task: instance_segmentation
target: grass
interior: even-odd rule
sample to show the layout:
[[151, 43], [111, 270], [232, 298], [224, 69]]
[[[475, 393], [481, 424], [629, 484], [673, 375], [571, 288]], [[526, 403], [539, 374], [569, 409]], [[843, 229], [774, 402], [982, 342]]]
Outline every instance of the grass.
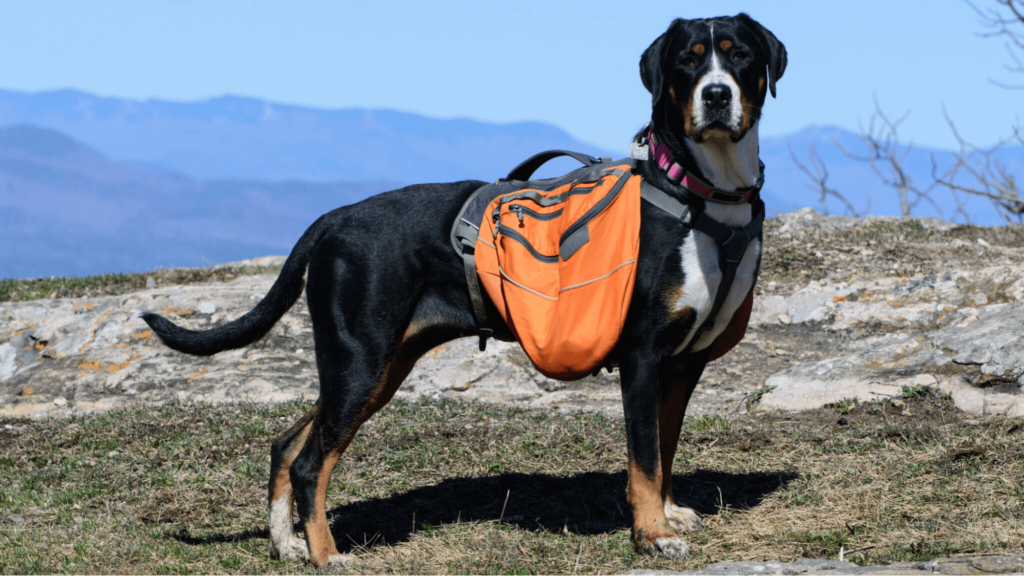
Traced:
[[240, 268], [180, 268], [160, 270], [142, 273], [108, 274], [85, 277], [74, 277], [23, 279], [0, 279], [0, 302], [20, 302], [48, 298], [74, 298], [86, 296], [118, 295], [146, 289], [148, 279], [152, 277], [157, 286], [191, 284], [201, 282], [228, 281], [239, 276], [260, 274], [279, 271], [281, 267], [244, 267]]
[[[358, 557], [352, 573], [592, 573], [696, 569], [718, 561], [836, 558], [841, 548], [860, 551], [846, 559], [865, 565], [965, 554], [1021, 552], [1024, 531], [1024, 424], [1012, 420], [972, 426], [960, 424], [949, 400], [925, 391], [905, 399], [910, 416], [876, 412], [858, 404], [838, 418], [834, 408], [793, 415], [762, 415], [745, 419], [697, 418], [688, 420], [680, 442], [674, 476], [675, 496], [704, 516], [705, 529], [687, 536], [694, 556], [682, 562], [637, 556], [630, 544], [622, 421], [591, 414], [560, 415], [446, 401], [394, 401], [366, 425], [335, 472], [328, 496], [328, 514], [339, 548]], [[269, 443], [309, 406], [173, 405], [41, 423], [0, 421], [0, 573], [316, 573], [316, 569], [299, 562], [270, 560], [267, 553], [266, 481]]]

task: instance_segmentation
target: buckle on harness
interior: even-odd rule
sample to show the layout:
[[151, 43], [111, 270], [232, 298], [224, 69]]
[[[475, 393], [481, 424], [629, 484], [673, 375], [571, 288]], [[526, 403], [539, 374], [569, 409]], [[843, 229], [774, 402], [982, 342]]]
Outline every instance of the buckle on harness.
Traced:
[[493, 333], [493, 330], [489, 328], [480, 328], [479, 333], [479, 351], [484, 352], [486, 349], [486, 343], [488, 338], [492, 337]]

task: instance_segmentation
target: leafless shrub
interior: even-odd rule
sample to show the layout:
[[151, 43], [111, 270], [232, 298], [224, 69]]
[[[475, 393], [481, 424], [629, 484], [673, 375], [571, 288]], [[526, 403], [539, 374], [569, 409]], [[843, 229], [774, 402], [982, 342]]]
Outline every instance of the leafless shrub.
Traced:
[[844, 212], [855, 217], [861, 217], [867, 213], [870, 207], [870, 198], [862, 212], [858, 212], [843, 194], [836, 189], [828, 186], [829, 173], [826, 165], [818, 154], [813, 143], [808, 150], [808, 164], [806, 165], [801, 162], [792, 148], [789, 148], [790, 156], [795, 164], [813, 183], [806, 186], [810, 189], [818, 192], [823, 214], [827, 215], [829, 213], [827, 201], [830, 197], [839, 201], [844, 207]]
[[902, 216], [910, 217], [914, 209], [924, 202], [930, 204], [941, 217], [942, 213], [941, 208], [928, 194], [938, 185], [934, 182], [926, 188], [917, 187], [904, 169], [904, 161], [912, 149], [912, 141], [905, 144], [900, 143], [898, 131], [900, 125], [910, 115], [909, 110], [896, 120], [892, 120], [884, 112], [875, 97], [875, 111], [869, 121], [867, 131], [862, 126], [858, 134], [867, 150], [867, 155], [861, 156], [845, 149], [837, 139], [833, 141], [843, 154], [851, 158], [868, 164], [884, 184], [893, 188], [898, 194]]
[[[953, 166], [941, 175], [937, 175], [933, 164], [933, 178], [937, 184], [947, 187], [955, 195], [959, 192], [988, 198], [1007, 221], [1024, 221], [1024, 200], [1020, 195], [1020, 188], [1014, 175], [997, 157], [997, 152], [1006, 145], [1024, 145], [1024, 129], [1019, 122], [1013, 126], [1011, 135], [988, 148], [979, 147], [967, 142], [961, 135], [947, 113], [946, 120], [959, 145], [959, 150], [955, 153]], [[1024, 74], [1024, 66], [1020, 53], [1024, 52], [1024, 0], [994, 0], [995, 6], [983, 10], [969, 3], [978, 14], [981, 22], [988, 30], [982, 36], [1008, 39], [1006, 46], [1012, 63], [1005, 66], [1010, 73]], [[1009, 89], [1024, 89], [1024, 84], [1012, 85], [992, 80], [994, 84]], [[967, 180], [973, 179], [972, 184], [964, 184], [964, 177], [957, 183], [957, 176], [968, 176]]]
[[[1006, 68], [1009, 72], [1017, 74], [1024, 74], [1024, 67], [1019, 52], [1024, 52], [1024, 0], [993, 0], [997, 7], [990, 7], [983, 10], [968, 1], [968, 3], [979, 16], [980, 22], [989, 30], [980, 35], [984, 37], [999, 37], [1007, 40], [1006, 49], [1013, 64], [1007, 64]], [[993, 80], [994, 84], [1010, 89], [1024, 89], [1024, 84], [1018, 85], [1010, 85]]]
[[[1020, 190], [1014, 175], [996, 156], [997, 151], [1005, 145], [1016, 143], [1024, 144], [1024, 131], [1018, 125], [1011, 136], [988, 148], [978, 147], [966, 141], [960, 134], [952, 120], [946, 114], [946, 119], [959, 145], [959, 150], [955, 153], [953, 166], [942, 175], [937, 175], [933, 164], [933, 177], [937, 183], [950, 189], [955, 195], [957, 191], [987, 198], [993, 203], [1007, 221], [1024, 221], [1024, 200], [1020, 195]], [[959, 174], [965, 174], [973, 179], [974, 185], [964, 185], [956, 182]]]

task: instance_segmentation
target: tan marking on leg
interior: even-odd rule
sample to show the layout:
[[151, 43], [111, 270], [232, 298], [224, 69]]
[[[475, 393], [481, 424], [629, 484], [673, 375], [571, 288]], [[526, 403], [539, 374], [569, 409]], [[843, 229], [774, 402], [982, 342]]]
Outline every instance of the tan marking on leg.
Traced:
[[660, 469], [653, 475], [649, 475], [642, 470], [636, 462], [630, 461], [628, 474], [627, 499], [633, 514], [633, 523], [634, 535], [642, 532], [651, 542], [654, 538], [674, 535], [667, 527], [661, 499], [662, 482]]
[[331, 450], [325, 457], [318, 476], [313, 516], [308, 520], [304, 528], [306, 532], [310, 561], [319, 566], [323, 565], [331, 556], [337, 555], [338, 551], [326, 520], [325, 500], [330, 477], [349, 441], [345, 441], [340, 449]]
[[726, 39], [721, 41], [719, 45], [723, 51], [728, 51], [733, 46], [733, 42], [730, 40]]
[[269, 553], [272, 559], [306, 559], [308, 555], [306, 544], [292, 533], [292, 516], [294, 508], [294, 498], [290, 483], [289, 468], [306, 442], [314, 418], [320, 404], [316, 404], [281, 436], [292, 438], [282, 455], [282, 460], [274, 478], [272, 478], [268, 502], [270, 509], [270, 532]]
[[706, 49], [703, 43], [696, 43], [698, 44], [694, 44], [691, 48], [691, 51], [698, 55], [702, 55], [705, 51]]
[[632, 540], [637, 551], [648, 555], [672, 558], [684, 558], [688, 556], [689, 550], [688, 545], [676, 535], [675, 531], [669, 526], [660, 497], [661, 481], [660, 469], [654, 476], [647, 475], [632, 460], [629, 464], [629, 482], [627, 488], [627, 498], [633, 514]]

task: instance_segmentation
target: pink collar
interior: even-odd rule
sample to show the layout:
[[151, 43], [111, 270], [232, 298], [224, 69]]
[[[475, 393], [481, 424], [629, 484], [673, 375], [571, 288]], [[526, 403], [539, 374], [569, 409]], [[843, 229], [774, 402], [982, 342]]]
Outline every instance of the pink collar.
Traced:
[[738, 189], [734, 191], [725, 191], [717, 188], [693, 174], [688, 172], [677, 162], [666, 144], [656, 138], [652, 129], [648, 130], [647, 138], [649, 143], [650, 156], [666, 174], [670, 182], [711, 202], [726, 204], [738, 204], [754, 201], [763, 185], [764, 179], [764, 164], [759, 162], [761, 174], [754, 186]]

